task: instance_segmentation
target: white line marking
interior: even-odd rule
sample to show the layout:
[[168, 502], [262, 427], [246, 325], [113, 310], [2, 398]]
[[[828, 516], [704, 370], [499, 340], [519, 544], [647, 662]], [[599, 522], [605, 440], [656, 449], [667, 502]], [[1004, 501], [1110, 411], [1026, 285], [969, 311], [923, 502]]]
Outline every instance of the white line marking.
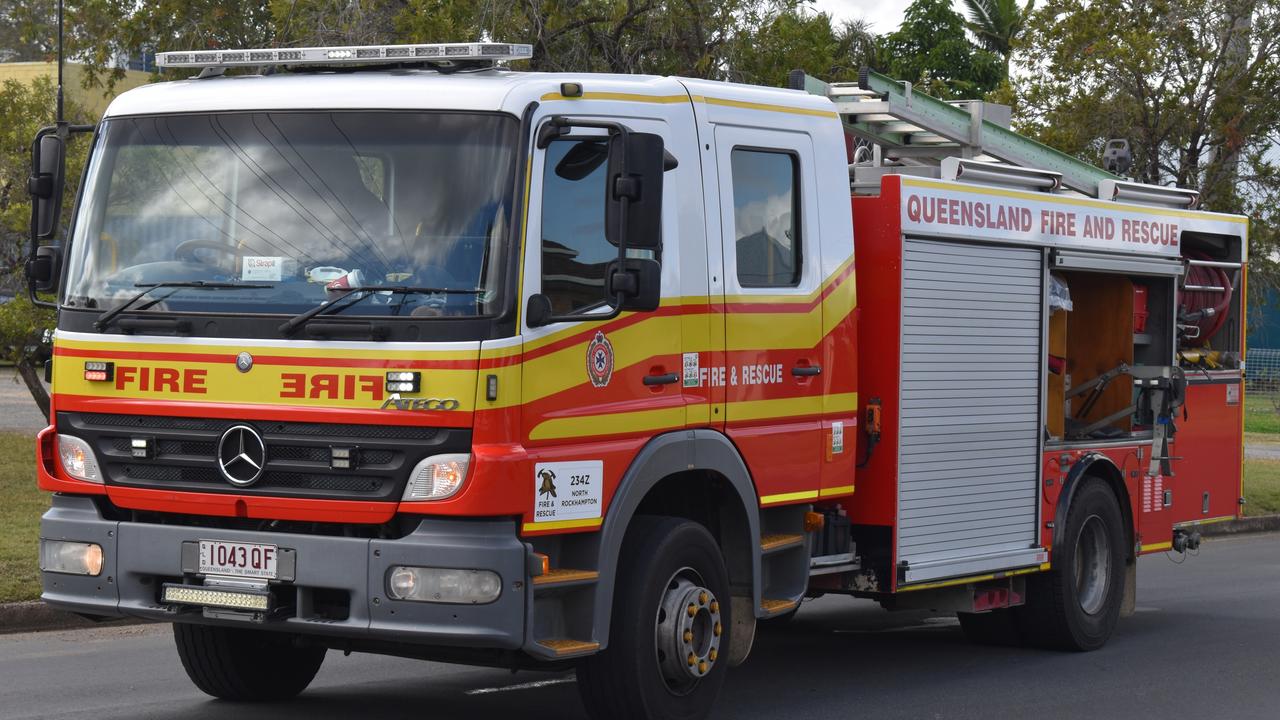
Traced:
[[467, 695], [479, 695], [539, 688], [556, 685], [576, 682], [576, 677], [564, 677], [530, 682], [507, 686], [483, 688], [469, 690], [464, 693]]

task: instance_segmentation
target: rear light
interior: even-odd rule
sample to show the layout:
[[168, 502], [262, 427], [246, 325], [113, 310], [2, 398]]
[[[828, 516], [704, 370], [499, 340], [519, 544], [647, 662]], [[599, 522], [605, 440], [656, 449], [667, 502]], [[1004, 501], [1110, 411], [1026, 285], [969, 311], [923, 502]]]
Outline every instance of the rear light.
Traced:
[[440, 500], [454, 495], [461, 487], [466, 478], [470, 458], [469, 454], [441, 454], [424, 459], [412, 471], [402, 499], [406, 501]]
[[63, 470], [70, 476], [76, 479], [88, 482], [103, 483], [103, 478], [95, 455], [87, 442], [77, 437], [59, 434], [57, 438], [57, 446], [58, 454]]
[[94, 543], [76, 542], [40, 539], [40, 571], [78, 575], [99, 576], [105, 563], [102, 547]]

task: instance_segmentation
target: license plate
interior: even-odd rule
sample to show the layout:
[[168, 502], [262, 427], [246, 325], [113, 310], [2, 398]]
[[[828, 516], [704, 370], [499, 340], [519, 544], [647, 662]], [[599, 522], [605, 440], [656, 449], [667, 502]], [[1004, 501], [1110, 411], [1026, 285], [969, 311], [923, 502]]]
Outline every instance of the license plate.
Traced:
[[276, 545], [200, 540], [199, 546], [198, 572], [201, 574], [251, 578], [274, 579], [278, 577], [277, 567], [279, 552]]

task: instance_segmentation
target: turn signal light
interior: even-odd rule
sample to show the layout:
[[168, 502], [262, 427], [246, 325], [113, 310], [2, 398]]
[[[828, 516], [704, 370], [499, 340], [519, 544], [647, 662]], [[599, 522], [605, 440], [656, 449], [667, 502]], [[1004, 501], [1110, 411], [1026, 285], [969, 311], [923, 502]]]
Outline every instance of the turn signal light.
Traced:
[[114, 379], [114, 363], [102, 361], [86, 361], [84, 367], [84, 379], [88, 381], [100, 382], [101, 381], [110, 381]]

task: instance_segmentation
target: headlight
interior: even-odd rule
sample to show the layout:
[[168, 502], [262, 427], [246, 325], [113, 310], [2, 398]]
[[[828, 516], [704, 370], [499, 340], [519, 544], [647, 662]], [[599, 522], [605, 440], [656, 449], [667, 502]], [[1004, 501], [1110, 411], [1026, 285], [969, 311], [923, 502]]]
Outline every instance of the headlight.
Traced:
[[89, 482], [102, 483], [103, 479], [95, 456], [89, 444], [81, 438], [60, 434], [57, 437], [58, 454], [64, 471], [73, 478]]
[[102, 548], [99, 544], [40, 539], [40, 567], [41, 571], [79, 575], [97, 576], [102, 572], [104, 558]]
[[392, 568], [388, 576], [388, 592], [393, 599], [426, 602], [460, 604], [484, 604], [492, 602], [498, 598], [502, 585], [501, 578], [494, 572], [485, 570], [432, 568], [397, 566]]
[[454, 495], [461, 487], [467, 475], [470, 458], [469, 454], [441, 454], [424, 459], [413, 469], [402, 498], [405, 501], [440, 500]]

